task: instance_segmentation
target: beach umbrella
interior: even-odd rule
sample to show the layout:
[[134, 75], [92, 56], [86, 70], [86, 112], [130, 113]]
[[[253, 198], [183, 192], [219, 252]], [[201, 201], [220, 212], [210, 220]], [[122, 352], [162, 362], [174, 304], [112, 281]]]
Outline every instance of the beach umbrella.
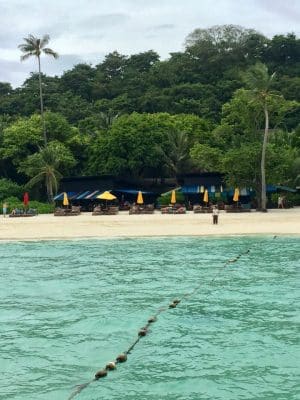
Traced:
[[207, 188], [204, 192], [203, 201], [206, 203], [208, 203], [209, 198], [208, 197], [208, 192]]
[[28, 205], [29, 201], [29, 196], [28, 192], [25, 192], [23, 198], [23, 203], [25, 207]]
[[138, 193], [137, 200], [137, 204], [143, 204], [144, 203], [142, 193], [140, 190]]
[[106, 191], [102, 193], [95, 198], [106, 200], [110, 200], [108, 201], [116, 199], [116, 196], [115, 196], [108, 191]]
[[117, 198], [115, 197], [117, 196], [115, 196], [108, 191], [106, 191], [102, 193], [96, 197], [96, 198], [104, 200], [106, 200], [106, 209], [107, 207], [107, 201], [111, 201]]
[[66, 192], [64, 192], [63, 197], [63, 204], [64, 206], [68, 206], [69, 204], [69, 202], [68, 197]]
[[175, 190], [172, 190], [171, 197], [171, 203], [174, 204], [176, 203], [176, 194]]
[[235, 188], [233, 199], [233, 201], [238, 202], [239, 200], [239, 189], [237, 188]]

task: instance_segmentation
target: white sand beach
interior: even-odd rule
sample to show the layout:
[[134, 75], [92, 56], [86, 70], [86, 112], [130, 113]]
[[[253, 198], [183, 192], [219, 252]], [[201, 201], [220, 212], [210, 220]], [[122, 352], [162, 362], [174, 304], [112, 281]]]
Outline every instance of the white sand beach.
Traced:
[[42, 215], [26, 218], [4, 218], [0, 217], [0, 240], [31, 240], [95, 238], [130, 237], [153, 236], [190, 236], [233, 235], [253, 235], [257, 234], [280, 235], [300, 235], [300, 207], [286, 210], [271, 210], [267, 213], [261, 213], [253, 211], [249, 213], [240, 213], [236, 214], [221, 212], [218, 225], [212, 225], [212, 214], [196, 214], [189, 212], [183, 215], [163, 215], [158, 212], [151, 215], [130, 215], [126, 211], [114, 216], [93, 216], [89, 213], [83, 213], [79, 216], [57, 217], [50, 215]]

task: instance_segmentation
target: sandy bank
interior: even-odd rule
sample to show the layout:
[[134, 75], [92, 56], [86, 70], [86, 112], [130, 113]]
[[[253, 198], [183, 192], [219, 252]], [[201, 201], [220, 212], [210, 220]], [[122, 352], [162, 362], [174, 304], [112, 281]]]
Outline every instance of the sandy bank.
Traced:
[[232, 235], [272, 234], [281, 235], [300, 235], [300, 207], [287, 210], [271, 210], [267, 213], [261, 213], [255, 212], [234, 214], [220, 213], [219, 225], [212, 225], [212, 216], [208, 214], [195, 214], [191, 212], [184, 215], [163, 215], [158, 212], [152, 215], [130, 215], [126, 212], [121, 212], [115, 216], [93, 216], [89, 213], [84, 213], [79, 216], [65, 217], [55, 217], [51, 215], [43, 215], [27, 218], [0, 218], [0, 240], [29, 240], [62, 239], [98, 237], [102, 238], [148, 236], [171, 236]]

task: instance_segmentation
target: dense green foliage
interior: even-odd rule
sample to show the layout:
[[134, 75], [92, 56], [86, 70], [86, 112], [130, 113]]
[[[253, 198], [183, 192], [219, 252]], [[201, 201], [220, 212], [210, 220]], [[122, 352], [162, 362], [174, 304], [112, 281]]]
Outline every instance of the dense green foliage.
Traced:
[[[272, 93], [268, 100], [269, 132], [266, 153], [266, 183], [294, 184], [299, 177], [300, 117], [300, 40], [293, 34], [277, 35], [269, 39], [255, 31], [229, 25], [213, 27], [206, 30], [197, 29], [187, 37], [184, 51], [171, 54], [168, 60], [161, 61], [157, 53], [151, 50], [143, 53], [127, 56], [114, 52], [109, 54], [98, 65], [79, 64], [59, 77], [42, 76], [44, 115], [48, 146], [57, 149], [57, 156], [48, 167], [56, 172], [50, 189], [48, 180], [47, 191], [39, 187], [40, 198], [51, 197], [59, 175], [113, 174], [122, 177], [177, 177], [186, 171], [223, 171], [229, 185], [251, 186], [259, 190], [261, 182], [260, 167], [264, 128], [264, 110], [259, 99], [245, 81], [248, 73], [260, 63], [270, 75], [275, 74], [269, 88]], [[6, 82], [0, 83], [0, 178], [10, 179], [20, 185], [41, 182], [37, 177], [43, 170], [43, 126], [40, 115], [39, 74], [33, 73], [21, 87], [14, 89]]]
[[21, 197], [23, 193], [24, 189], [23, 187], [12, 181], [8, 179], [3, 178], [1, 179], [0, 180], [0, 201], [2, 201], [10, 197]]
[[[35, 210], [37, 214], [45, 214], [52, 213], [54, 210], [54, 204], [44, 203], [34, 200], [30, 200], [29, 206], [30, 208]], [[12, 196], [5, 199], [8, 208], [6, 212], [11, 213], [13, 209], [24, 210], [24, 203], [19, 199], [21, 198]], [[2, 206], [0, 209], [0, 213], [2, 213]]]

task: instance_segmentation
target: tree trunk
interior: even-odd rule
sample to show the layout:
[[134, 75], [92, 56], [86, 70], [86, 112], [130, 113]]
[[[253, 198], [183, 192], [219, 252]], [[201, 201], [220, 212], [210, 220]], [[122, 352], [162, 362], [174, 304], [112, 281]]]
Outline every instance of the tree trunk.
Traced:
[[265, 103], [264, 107], [265, 121], [265, 126], [263, 142], [262, 150], [261, 163], [261, 210], [266, 212], [267, 208], [267, 203], [266, 188], [265, 167], [266, 150], [267, 146], [268, 139], [269, 125], [269, 115], [266, 103]]
[[47, 176], [46, 178], [46, 185], [47, 195], [49, 203], [53, 204], [52, 203], [54, 202], [53, 195], [53, 188], [51, 182], [51, 181]]
[[45, 122], [44, 113], [43, 101], [42, 84], [41, 71], [41, 67], [40, 56], [38, 56], [39, 77], [39, 81], [40, 97], [40, 103], [41, 115], [43, 131], [44, 141], [45, 147], [47, 144], [47, 139]]

